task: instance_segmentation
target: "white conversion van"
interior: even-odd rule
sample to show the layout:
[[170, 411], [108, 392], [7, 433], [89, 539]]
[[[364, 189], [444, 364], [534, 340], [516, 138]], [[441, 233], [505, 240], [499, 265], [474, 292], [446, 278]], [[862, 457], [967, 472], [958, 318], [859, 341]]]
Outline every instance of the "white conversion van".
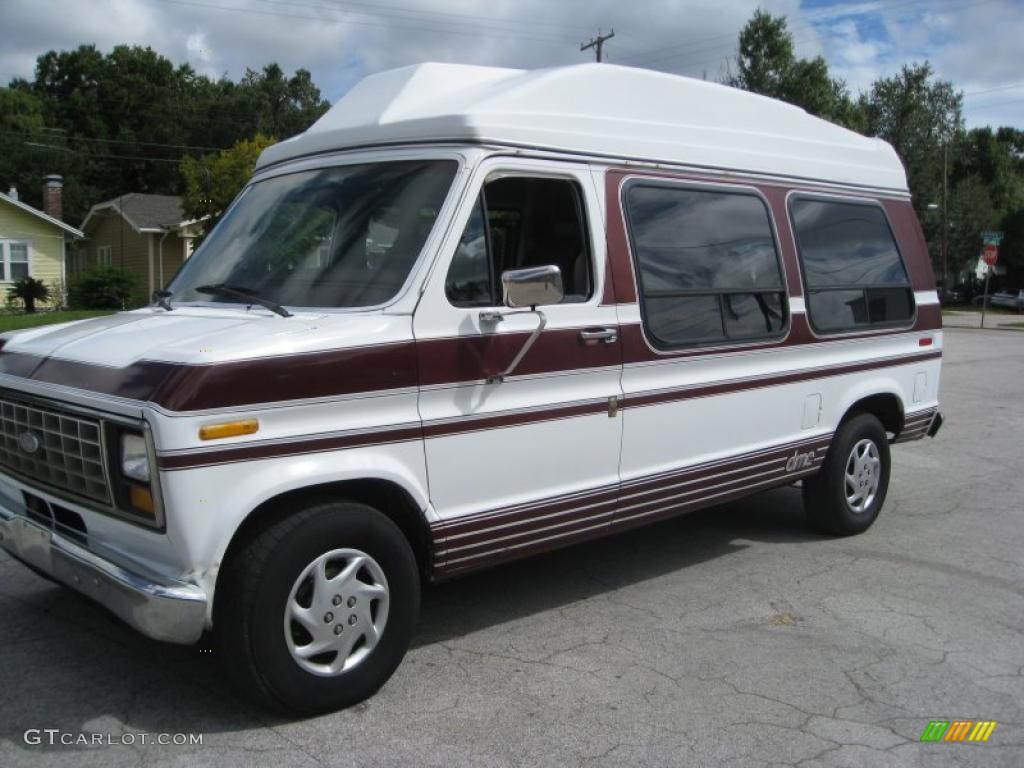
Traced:
[[189, 645], [211, 630], [224, 667], [257, 701], [295, 714], [327, 711], [365, 699], [387, 680], [404, 656], [416, 621], [421, 585], [800, 480], [810, 522], [839, 536], [862, 532], [875, 521], [887, 496], [891, 445], [936, 433], [942, 333], [933, 273], [902, 168], [892, 148], [761, 96], [671, 75], [600, 64], [533, 71], [427, 64], [369, 76], [304, 134], [266, 149], [251, 182], [152, 307], [95, 319], [4, 335], [0, 352], [0, 546], [34, 570], [89, 596], [149, 637]]

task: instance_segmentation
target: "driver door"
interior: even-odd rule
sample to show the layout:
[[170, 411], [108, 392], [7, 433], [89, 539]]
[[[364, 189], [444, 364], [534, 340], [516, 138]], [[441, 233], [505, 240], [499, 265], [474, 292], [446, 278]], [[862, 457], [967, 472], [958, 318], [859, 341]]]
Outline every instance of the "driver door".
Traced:
[[[439, 520], [434, 527], [437, 574], [450, 575], [593, 536], [609, 525], [617, 495], [622, 420], [618, 414], [622, 357], [615, 306], [601, 306], [605, 278], [604, 228], [595, 186], [587, 166], [499, 159], [481, 164], [413, 318], [420, 378], [420, 400], [431, 501]], [[548, 265], [560, 267], [565, 296], [560, 304], [538, 307], [547, 324], [515, 368], [501, 381], [491, 378], [506, 371], [541, 322], [540, 315], [528, 310], [515, 312], [502, 305], [501, 272]]]

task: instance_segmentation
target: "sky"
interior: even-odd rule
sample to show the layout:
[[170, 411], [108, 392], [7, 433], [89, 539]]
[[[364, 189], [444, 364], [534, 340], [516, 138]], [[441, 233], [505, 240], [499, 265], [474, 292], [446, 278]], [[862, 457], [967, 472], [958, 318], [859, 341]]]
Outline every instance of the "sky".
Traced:
[[92, 42], [105, 52], [120, 43], [148, 45], [178, 64], [186, 62], [204, 74], [237, 78], [246, 71], [276, 60], [287, 72], [306, 67], [325, 96], [335, 103], [355, 82], [368, 73], [428, 60], [533, 68], [593, 60], [593, 51], [580, 52], [580, 44], [602, 30], [616, 32], [605, 48], [608, 61], [717, 80], [727, 74], [735, 54], [738, 32], [757, 7], [787, 16], [799, 56], [824, 55], [834, 76], [842, 77], [854, 93], [868, 88], [877, 77], [895, 74], [904, 63], [929, 60], [940, 77], [950, 80], [964, 92], [966, 125], [1011, 125], [1024, 130], [1024, 0], [488, 0], [189, 0], [0, 0], [0, 82], [32, 75], [37, 55]]

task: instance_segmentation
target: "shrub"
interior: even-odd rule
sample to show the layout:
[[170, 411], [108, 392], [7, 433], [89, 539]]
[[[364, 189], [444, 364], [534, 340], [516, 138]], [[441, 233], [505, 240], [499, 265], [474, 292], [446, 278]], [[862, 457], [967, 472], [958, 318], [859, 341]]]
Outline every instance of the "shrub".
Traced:
[[51, 293], [49, 288], [43, 281], [27, 276], [12, 284], [8, 290], [8, 298], [21, 300], [24, 304], [26, 313], [34, 313], [36, 309], [36, 302], [46, 302], [50, 297]]
[[68, 303], [72, 309], [109, 309], [118, 310], [123, 309], [134, 288], [134, 278], [130, 272], [116, 267], [98, 267], [77, 275], [68, 282]]

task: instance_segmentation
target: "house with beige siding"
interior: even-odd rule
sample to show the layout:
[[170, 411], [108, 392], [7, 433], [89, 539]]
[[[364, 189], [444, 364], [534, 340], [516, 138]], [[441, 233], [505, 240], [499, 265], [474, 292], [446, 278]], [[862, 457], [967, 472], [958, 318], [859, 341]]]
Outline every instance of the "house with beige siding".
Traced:
[[6, 300], [7, 288], [22, 277], [30, 276], [46, 283], [51, 290], [50, 305], [61, 305], [65, 294], [67, 254], [72, 253], [72, 244], [84, 234], [62, 221], [62, 180], [60, 176], [46, 176], [43, 181], [43, 211], [22, 201], [17, 190], [12, 187], [7, 194], [0, 193], [0, 303]]
[[146, 303], [154, 291], [165, 287], [193, 251], [193, 242], [202, 232], [203, 222], [186, 220], [183, 212], [181, 198], [177, 196], [129, 193], [92, 206], [81, 226], [84, 236], [69, 264], [69, 274], [73, 275], [100, 266], [115, 266], [129, 271], [135, 278], [134, 303]]

